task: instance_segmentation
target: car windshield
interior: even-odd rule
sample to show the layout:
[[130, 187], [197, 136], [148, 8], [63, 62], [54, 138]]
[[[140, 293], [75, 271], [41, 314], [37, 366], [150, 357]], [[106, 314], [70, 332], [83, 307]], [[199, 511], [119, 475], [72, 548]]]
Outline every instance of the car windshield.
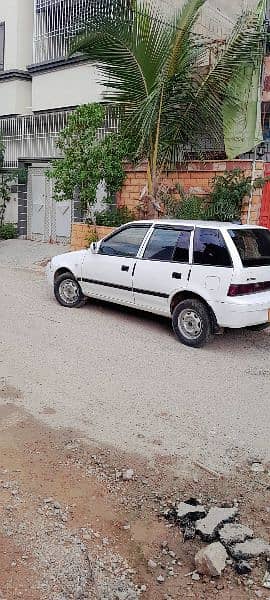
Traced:
[[229, 230], [229, 232], [239, 253], [242, 263], [244, 267], [257, 267], [270, 265], [270, 231], [266, 229], [235, 229]]

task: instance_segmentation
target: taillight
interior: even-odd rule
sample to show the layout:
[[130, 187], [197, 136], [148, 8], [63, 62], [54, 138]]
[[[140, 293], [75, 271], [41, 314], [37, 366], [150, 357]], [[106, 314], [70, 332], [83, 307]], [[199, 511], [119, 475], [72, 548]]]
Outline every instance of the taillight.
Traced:
[[258, 283], [240, 284], [231, 284], [228, 291], [228, 296], [232, 297], [246, 295], [261, 292], [270, 289], [270, 282], [256, 282]]

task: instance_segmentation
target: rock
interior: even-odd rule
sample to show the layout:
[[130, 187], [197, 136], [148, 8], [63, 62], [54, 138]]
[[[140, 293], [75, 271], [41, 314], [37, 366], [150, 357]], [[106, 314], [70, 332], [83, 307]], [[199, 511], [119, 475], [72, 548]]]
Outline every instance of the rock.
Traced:
[[175, 558], [176, 556], [176, 555], [173, 551], [169, 551], [168, 554], [171, 558]]
[[191, 520], [195, 521], [205, 516], [206, 512], [205, 508], [201, 505], [194, 505], [183, 502], [180, 502], [176, 507], [176, 518], [180, 523], [187, 520]]
[[163, 583], [165, 580], [165, 578], [161, 575], [160, 574], [157, 578], [157, 582], [159, 583]]
[[258, 598], [262, 598], [263, 596], [263, 592], [259, 590], [257, 590], [256, 589], [255, 594]]
[[196, 532], [195, 523], [193, 522], [189, 522], [185, 527], [183, 535], [184, 541], [193, 540], [196, 536]]
[[264, 467], [262, 463], [261, 463], [256, 462], [251, 465], [251, 471], [255, 473], [264, 473]]
[[135, 472], [131, 469], [128, 469], [122, 472], [122, 478], [124, 481], [128, 481], [133, 479], [134, 473]]
[[143, 584], [144, 585], [141, 585], [139, 589], [140, 589], [140, 592], [145, 592], [147, 590], [147, 586]]
[[201, 574], [209, 575], [215, 577], [220, 576], [222, 572], [226, 566], [226, 560], [228, 557], [227, 553], [225, 549], [220, 542], [215, 542], [202, 549], [196, 554], [195, 559], [196, 570]]
[[196, 530], [204, 541], [211, 542], [216, 538], [218, 530], [222, 527], [223, 524], [234, 520], [239, 510], [235, 507], [231, 508], [226, 508], [212, 507], [205, 518], [200, 520], [196, 522]]
[[264, 555], [270, 557], [270, 545], [262, 539], [256, 538], [257, 539], [248, 540], [243, 543], [239, 543], [235, 545], [230, 548], [230, 552], [233, 557], [238, 560], [243, 560], [251, 558], [255, 558], [259, 556]]
[[243, 542], [248, 539], [253, 538], [254, 533], [253, 530], [248, 527], [241, 524], [227, 523], [223, 527], [219, 532], [219, 536], [221, 541], [225, 546], [229, 546], [238, 543]]
[[268, 571], [266, 571], [266, 572], [263, 579], [262, 583], [263, 587], [268, 588], [266, 589], [270, 589], [270, 572]]
[[168, 549], [168, 541], [163, 541], [161, 544], [161, 548], [164, 549]]
[[240, 561], [235, 564], [235, 568], [236, 572], [240, 575], [246, 575], [251, 573], [252, 569], [251, 565], [246, 561], [242, 560], [243, 561]]
[[200, 579], [200, 575], [198, 573], [194, 572], [192, 575], [192, 580], [195, 581], [199, 581]]
[[148, 566], [150, 570], [153, 570], [157, 568], [157, 563], [151, 559], [148, 562]]

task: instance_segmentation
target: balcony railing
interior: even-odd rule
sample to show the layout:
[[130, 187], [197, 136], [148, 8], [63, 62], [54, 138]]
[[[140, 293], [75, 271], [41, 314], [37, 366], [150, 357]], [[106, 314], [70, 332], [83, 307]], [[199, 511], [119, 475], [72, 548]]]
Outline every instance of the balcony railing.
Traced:
[[[33, 52], [34, 63], [41, 63], [56, 60], [67, 56], [72, 41], [90, 19], [99, 14], [114, 14], [117, 19], [117, 6], [124, 6], [129, 10], [131, 0], [118, 0], [118, 4], [113, 0], [35, 0], [35, 10]], [[214, 39], [219, 40], [227, 36], [233, 25], [233, 21], [226, 15], [211, 6], [206, 6], [201, 12], [200, 18], [196, 26], [197, 33], [207, 39]], [[179, 6], [179, 0], [156, 0], [156, 5], [160, 8], [161, 18], [165, 19], [172, 15]]]
[[[73, 111], [69, 110], [52, 113], [45, 113], [41, 114], [0, 119], [0, 132], [2, 136], [5, 147], [4, 167], [9, 168], [17, 168], [19, 159], [52, 159], [60, 156], [57, 146], [57, 139], [61, 130], [63, 130], [67, 124], [68, 117]], [[111, 132], [117, 130], [117, 123], [114, 117], [108, 114], [103, 128], [98, 131], [98, 137], [103, 137], [107, 132]]]

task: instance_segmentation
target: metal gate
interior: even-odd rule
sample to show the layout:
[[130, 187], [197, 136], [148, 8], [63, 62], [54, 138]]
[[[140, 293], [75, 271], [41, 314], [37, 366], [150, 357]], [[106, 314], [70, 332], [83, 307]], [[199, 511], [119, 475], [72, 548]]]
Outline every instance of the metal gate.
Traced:
[[265, 177], [269, 179], [264, 185], [262, 197], [262, 199], [260, 217], [260, 225], [261, 225], [270, 229], [270, 167], [270, 163], [265, 163], [264, 171]]
[[53, 182], [46, 177], [46, 167], [30, 167], [28, 173], [28, 187], [27, 196], [28, 200], [27, 213], [28, 217], [27, 222], [27, 237], [31, 239], [50, 242], [61, 242], [65, 243], [69, 242], [71, 233], [71, 201], [56, 202], [53, 197]]

